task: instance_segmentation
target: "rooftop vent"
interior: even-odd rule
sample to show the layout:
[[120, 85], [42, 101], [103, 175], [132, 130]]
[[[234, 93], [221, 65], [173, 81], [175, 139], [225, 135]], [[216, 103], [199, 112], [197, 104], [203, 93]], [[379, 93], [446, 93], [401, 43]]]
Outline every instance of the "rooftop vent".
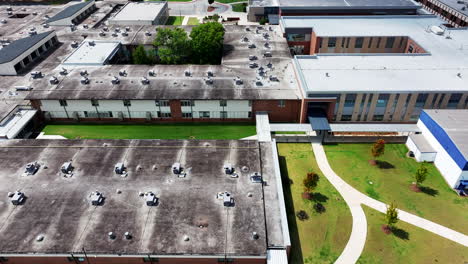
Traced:
[[269, 79], [271, 80], [269, 81], [273, 81], [278, 82], [279, 81], [278, 77], [274, 75], [270, 75]]
[[185, 241], [189, 241], [190, 240], [189, 236], [185, 235], [183, 237], [184, 242]]
[[95, 46], [96, 45], [95, 41], [89, 41], [88, 44], [90, 46]]
[[108, 235], [109, 238], [113, 240], [114, 239], [116, 238], [115, 234], [113, 232], [109, 232]]
[[269, 51], [268, 51], [264, 53], [264, 57], [272, 57], [272, 53]]
[[243, 83], [242, 79], [241, 78], [237, 76], [234, 80], [235, 80], [236, 85], [242, 85]]
[[257, 232], [252, 232], [252, 239], [257, 240], [259, 239], [259, 234], [258, 236]]
[[41, 234], [37, 236], [36, 239], [37, 242], [42, 242], [44, 239], [45, 238], [44, 235]]
[[270, 61], [267, 65], [268, 68], [273, 68], [273, 65]]
[[214, 77], [214, 73], [211, 71], [207, 71], [207, 77]]
[[223, 203], [225, 207], [229, 207], [233, 206], [234, 202], [234, 200], [229, 192], [224, 192], [223, 197]]
[[111, 81], [113, 85], [114, 84], [119, 84], [120, 82], [119, 78], [116, 76], [114, 76]]
[[87, 70], [82, 70], [84, 71], [80, 71], [80, 75], [83, 76], [87, 76], [88, 74]]
[[437, 35], [442, 35], [444, 34], [444, 30], [441, 27], [437, 26], [431, 26], [430, 29], [431, 32]]
[[248, 47], [249, 48], [251, 49], [256, 48], [256, 45], [252, 43], [253, 44], [249, 44]]
[[60, 71], [60, 74], [63, 75], [67, 75], [68, 74], [68, 70], [66, 68], [62, 68]]
[[34, 71], [32, 72], [31, 73], [31, 77], [34, 79], [38, 78], [42, 78], [43, 76], [42, 72], [38, 71]]
[[260, 175], [258, 172], [253, 172], [255, 173], [251, 174], [250, 179], [252, 183], [261, 183], [263, 182], [262, 179], [261, 173]]
[[145, 34], [147, 36], [151, 36], [152, 35], [150, 31], [146, 31]]
[[6, 19], [2, 19], [1, 22], [2, 24], [6, 24], [7, 22], [7, 20]]
[[81, 83], [87, 85], [85, 84], [89, 84], [89, 78], [84, 76], [81, 80]]
[[147, 85], [150, 83], [149, 79], [146, 77], [142, 77], [141, 82], [142, 84]]
[[255, 68], [259, 66], [257, 65], [259, 64], [253, 62], [249, 63], [249, 65], [250, 68]]
[[154, 193], [152, 192], [148, 192], [146, 195], [145, 199], [146, 201], [146, 205], [149, 206], [156, 206], [158, 201], [158, 199]]
[[100, 31], [99, 36], [104, 36], [107, 34], [103, 31]]
[[149, 70], [148, 73], [149, 76], [154, 77], [156, 74], [154, 70]]
[[113, 37], [117, 37], [119, 35], [115, 32], [113, 32], [112, 35]]
[[55, 85], [53, 84], [58, 84], [59, 82], [58, 78], [54, 76], [51, 76], [49, 80], [50, 84]]
[[249, 59], [250, 61], [257, 60], [257, 56], [253, 55], [249, 55]]
[[86, 29], [90, 28], [89, 27], [88, 24], [83, 24], [83, 28]]
[[113, 30], [116, 32], [120, 32], [120, 28], [118, 27]]
[[125, 232], [124, 235], [125, 239], [129, 240], [132, 239], [132, 236], [130, 232]]
[[264, 47], [269, 49], [270, 47], [269, 41], [268, 43], [267, 41], [264, 45]]
[[101, 205], [104, 200], [103, 194], [98, 191], [96, 191], [91, 193], [91, 203], [93, 206], [97, 206]]
[[186, 77], [190, 77], [191, 76], [191, 72], [187, 70], [184, 72], [184, 73]]
[[117, 163], [114, 168], [114, 172], [117, 174], [123, 174], [127, 171], [125, 171], [124, 163]]
[[107, 32], [109, 30], [107, 26], [105, 26], [104, 25], [103, 30]]
[[10, 6], [6, 8], [6, 11], [13, 11], [11, 6]]
[[234, 168], [230, 163], [226, 163], [228, 164], [225, 164], [223, 168], [225, 173], [225, 174], [230, 175], [234, 173]]
[[130, 27], [126, 26], [128, 27], [125, 27], [125, 31], [128, 32], [130, 31]]
[[120, 76], [127, 76], [127, 74], [126, 70], [120, 70], [119, 73]]
[[183, 168], [182, 168], [180, 163], [176, 162], [178, 163], [174, 163], [172, 166], [172, 170], [173, 174], [178, 175], [182, 173]]
[[47, 23], [45, 23], [41, 25], [45, 28], [49, 28], [49, 24]]
[[242, 41], [244, 42], [248, 42], [250, 40], [246, 37], [243, 37]]
[[125, 37], [128, 36], [128, 33], [125, 31], [121, 33], [123, 37], [124, 35]]
[[13, 205], [20, 205], [25, 201], [25, 197], [24, 193], [20, 192], [21, 191], [16, 191], [15, 193], [14, 191], [12, 198], [11, 196], [11, 201]]
[[35, 12], [32, 12], [32, 15], [37, 15], [39, 13]]

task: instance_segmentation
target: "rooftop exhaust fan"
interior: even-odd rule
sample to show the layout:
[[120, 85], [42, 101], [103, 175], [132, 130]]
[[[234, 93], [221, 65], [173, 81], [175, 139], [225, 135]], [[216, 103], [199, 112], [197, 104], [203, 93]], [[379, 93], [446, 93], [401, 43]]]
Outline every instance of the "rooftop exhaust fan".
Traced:
[[146, 77], [142, 77], [141, 82], [143, 83], [141, 84], [148, 85], [150, 83], [149, 79]]
[[54, 76], [51, 76], [49, 80], [50, 84], [55, 85], [53, 84], [58, 84], [59, 82], [58, 78]]
[[154, 193], [152, 192], [148, 192], [146, 195], [145, 199], [146, 201], [146, 205], [149, 206], [156, 206], [158, 201], [158, 199]]
[[172, 166], [172, 170], [173, 174], [178, 175], [182, 173], [183, 168], [182, 168], [180, 163], [174, 163]]
[[255, 173], [251, 174], [250, 179], [252, 183], [261, 183], [263, 182], [261, 174], [257, 172], [253, 172]]
[[119, 78], [116, 76], [114, 76], [111, 81], [113, 85], [114, 84], [119, 84], [120, 82]]
[[71, 162], [66, 162], [62, 164], [61, 169], [60, 169], [62, 173], [66, 174], [70, 174], [73, 170], [73, 167]]
[[223, 197], [223, 204], [225, 207], [229, 207], [233, 206], [234, 202], [234, 200], [229, 192], [224, 192]]
[[87, 76], [88, 74], [87, 70], [82, 70], [84, 71], [80, 71], [80, 75], [83, 76]]
[[117, 163], [114, 168], [114, 172], [118, 174], [124, 174], [125, 172], [125, 170], [124, 163]]
[[119, 73], [120, 76], [126, 76], [127, 74], [126, 70], [120, 70]]
[[91, 203], [93, 206], [97, 206], [101, 205], [104, 199], [103, 194], [98, 191], [94, 191], [96, 192], [91, 193]]
[[81, 79], [81, 83], [87, 85], [85, 84], [89, 84], [89, 78], [88, 77], [84, 77]]

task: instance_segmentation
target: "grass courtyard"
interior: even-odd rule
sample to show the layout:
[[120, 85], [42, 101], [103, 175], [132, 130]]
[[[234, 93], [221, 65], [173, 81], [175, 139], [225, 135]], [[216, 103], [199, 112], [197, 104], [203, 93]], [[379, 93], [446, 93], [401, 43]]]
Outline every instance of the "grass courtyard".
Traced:
[[334, 171], [347, 182], [360, 191], [378, 200], [388, 203], [395, 201], [399, 208], [463, 233], [467, 234], [466, 228], [468, 221], [468, 199], [460, 197], [452, 191], [433, 164], [428, 165], [429, 173], [426, 180], [422, 185], [422, 192], [414, 192], [409, 188], [414, 179], [414, 175], [420, 164], [413, 159], [406, 157], [407, 149], [404, 144], [385, 144], [385, 154], [378, 158], [379, 162], [377, 166], [369, 165], [368, 160], [372, 159], [370, 152], [372, 144], [338, 144], [324, 146], [329, 161]]
[[232, 8], [233, 12], [246, 12], [246, 9], [248, 4], [246, 3], [239, 3], [235, 4], [232, 4]]
[[72, 125], [66, 124], [54, 124], [48, 125], [42, 130], [47, 135], [61, 135], [69, 139], [76, 139], [80, 138], [85, 139], [238, 139], [251, 136], [256, 134], [256, 130], [255, 125], [251, 124], [192, 123], [181, 123], [179, 124], [130, 124], [126, 125], [106, 124], [76, 124]]
[[[352, 220], [350, 212], [346, 204], [340, 195], [321, 173], [316, 163], [313, 151], [310, 144], [288, 143], [279, 143], [278, 149], [286, 203], [289, 227], [292, 245], [291, 252], [291, 263], [297, 264], [310, 263], [333, 263], [336, 258], [340, 255], [348, 240], [351, 232]], [[312, 192], [320, 194], [315, 196], [325, 207], [326, 211], [321, 214], [317, 213], [313, 208], [314, 202], [302, 198], [303, 186], [302, 182], [308, 172], [314, 172], [320, 175], [317, 189]], [[305, 210], [309, 216], [308, 220], [301, 221], [296, 216], [296, 212], [300, 210]], [[289, 182], [284, 180], [289, 178]]]
[[200, 23], [198, 18], [194, 17], [190, 17], [188, 20], [187, 25], [199, 25]]
[[182, 25], [183, 19], [184, 21], [184, 16], [169, 16], [169, 17], [166, 22], [166, 25]]
[[368, 230], [366, 244], [358, 263], [362, 264], [405, 263], [421, 264], [432, 263], [467, 263], [468, 259], [468, 251], [464, 246], [404, 222], [400, 221], [396, 224], [397, 231], [396, 234], [385, 234], [381, 228], [383, 221], [384, 214], [363, 205], [368, 223]]

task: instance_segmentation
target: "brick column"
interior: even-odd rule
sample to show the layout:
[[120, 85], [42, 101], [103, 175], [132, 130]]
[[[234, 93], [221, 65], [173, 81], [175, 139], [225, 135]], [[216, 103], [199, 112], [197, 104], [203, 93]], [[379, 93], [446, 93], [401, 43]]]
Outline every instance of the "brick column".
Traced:
[[452, 94], [450, 93], [446, 93], [441, 103], [440, 102], [440, 107], [438, 108], [443, 109], [447, 108], [448, 103]]
[[181, 119], [182, 119], [182, 112], [181, 107], [180, 100], [170, 100], [169, 102], [171, 113], [171, 118], [175, 120], [175, 121]]
[[411, 116], [413, 112], [417, 99], [419, 95], [418, 93], [413, 93], [411, 96], [410, 100], [407, 107], [406, 112], [403, 118], [403, 121], [406, 122], [410, 121]]
[[383, 121], [390, 121], [390, 114], [392, 114], [392, 110], [394, 102], [396, 95], [397, 94], [390, 94], [386, 107], [383, 119]]
[[457, 105], [457, 109], [463, 109], [465, 108], [466, 100], [466, 99], [468, 95], [467, 93], [465, 93], [461, 96], [460, 100]]
[[361, 111], [360, 121], [365, 121], [366, 114], [368, 103], [369, 97], [372, 95], [370, 94], [366, 94], [364, 95], [365, 97], [363, 105], [363, 109]]
[[423, 107], [423, 109], [431, 109], [433, 107], [432, 102], [435, 95], [434, 93], [430, 93], [430, 95], [429, 93], [425, 103]]
[[340, 95], [340, 99], [338, 108], [336, 116], [336, 121], [341, 121], [344, 105], [345, 103], [346, 95], [347, 94], [343, 93]]
[[401, 121], [402, 117], [402, 115], [401, 113], [404, 107], [405, 107], [407, 96], [408, 98], [408, 94], [400, 94], [396, 105], [395, 110], [392, 117], [392, 121], [398, 122]]
[[352, 114], [351, 121], [357, 121], [357, 120], [359, 113], [362, 99], [363, 95], [364, 94], [357, 94], [356, 97], [354, 104], [353, 112]]
[[372, 121], [373, 119], [374, 114], [376, 106], [379, 96], [379, 94], [378, 93], [374, 93], [372, 97], [372, 100], [369, 109], [367, 117], [367, 121]]

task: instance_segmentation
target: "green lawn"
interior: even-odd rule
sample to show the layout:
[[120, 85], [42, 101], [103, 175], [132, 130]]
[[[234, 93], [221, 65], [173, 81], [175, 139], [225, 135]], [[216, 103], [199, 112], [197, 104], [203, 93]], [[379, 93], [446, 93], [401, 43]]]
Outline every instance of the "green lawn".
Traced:
[[181, 124], [133, 124], [129, 125], [99, 124], [56, 125], [47, 125], [43, 131], [47, 135], [61, 135], [71, 139], [81, 138], [86, 139], [238, 139], [254, 135], [256, 134], [256, 130], [255, 125], [249, 124], [217, 124], [195, 123], [185, 123]]
[[236, 4], [232, 4], [232, 10], [235, 12], [246, 12], [246, 8], [248, 4], [246, 3], [240, 3]]
[[243, 2], [249, 2], [246, 0], [215, 0], [216, 2], [221, 3], [230, 4], [228, 3]]
[[[348, 240], [351, 232], [352, 220], [350, 212], [346, 204], [340, 195], [321, 173], [316, 163], [314, 155], [310, 144], [289, 143], [279, 143], [278, 148], [287, 210], [289, 227], [292, 245], [291, 252], [291, 263], [297, 264], [308, 263], [332, 263], [340, 255]], [[302, 182], [307, 173], [312, 171], [317, 173], [321, 176], [317, 188], [314, 192], [322, 195], [316, 195], [327, 209], [323, 214], [316, 213], [313, 209], [313, 201], [302, 199], [303, 186]], [[308, 220], [302, 221], [297, 218], [295, 213], [300, 210], [305, 210], [309, 216]]]
[[330, 163], [335, 172], [352, 186], [371, 197], [387, 203], [395, 201], [399, 208], [458, 231], [467, 234], [468, 212], [468, 199], [459, 197], [456, 193], [452, 191], [433, 164], [428, 165], [429, 173], [427, 178], [423, 185], [423, 192], [418, 193], [410, 190], [410, 186], [414, 179], [415, 170], [421, 165], [414, 160], [406, 157], [407, 147], [403, 144], [386, 144], [385, 154], [378, 158], [382, 167], [369, 165], [368, 160], [372, 159], [370, 154], [371, 144], [339, 144], [335, 145], [326, 145], [325, 150]]
[[463, 264], [468, 262], [468, 249], [462, 245], [456, 243], [427, 231], [401, 221], [396, 224], [397, 232], [393, 234], [386, 235], [381, 228], [383, 221], [384, 214], [365, 206], [363, 206], [367, 219], [368, 225], [368, 229], [366, 244], [358, 263], [362, 264], [397, 263], [408, 264], [445, 263], [458, 263]]
[[198, 19], [199, 18], [194, 17], [190, 17], [187, 24], [190, 25], [199, 25], [200, 23]]
[[169, 16], [168, 21], [167, 19], [166, 25], [182, 25], [182, 22], [184, 18], [184, 16]]

